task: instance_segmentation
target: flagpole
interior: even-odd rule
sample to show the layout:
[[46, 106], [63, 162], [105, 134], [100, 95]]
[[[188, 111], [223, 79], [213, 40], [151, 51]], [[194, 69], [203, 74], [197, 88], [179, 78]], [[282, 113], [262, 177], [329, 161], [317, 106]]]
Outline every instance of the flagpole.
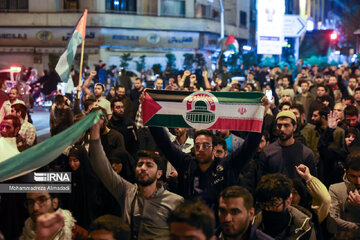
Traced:
[[85, 36], [82, 42], [81, 53], [80, 66], [79, 81], [77, 88], [80, 89], [80, 91], [77, 92], [77, 96], [79, 100], [80, 98], [81, 88], [82, 81], [82, 77], [83, 63], [84, 48], [85, 40]]

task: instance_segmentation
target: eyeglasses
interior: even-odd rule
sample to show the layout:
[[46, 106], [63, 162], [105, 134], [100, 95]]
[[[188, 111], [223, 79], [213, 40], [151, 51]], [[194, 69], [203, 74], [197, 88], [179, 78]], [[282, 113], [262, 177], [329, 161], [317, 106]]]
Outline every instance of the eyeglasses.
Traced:
[[195, 143], [194, 147], [195, 147], [196, 150], [199, 150], [201, 146], [205, 149], [209, 149], [211, 146], [211, 144], [206, 142], [204, 143]]
[[47, 197], [41, 196], [43, 197], [40, 197], [34, 200], [32, 199], [27, 199], [24, 204], [26, 208], [31, 207], [33, 207], [36, 202], [38, 205], [39, 206], [43, 206], [50, 198], [51, 200], [51, 197]]

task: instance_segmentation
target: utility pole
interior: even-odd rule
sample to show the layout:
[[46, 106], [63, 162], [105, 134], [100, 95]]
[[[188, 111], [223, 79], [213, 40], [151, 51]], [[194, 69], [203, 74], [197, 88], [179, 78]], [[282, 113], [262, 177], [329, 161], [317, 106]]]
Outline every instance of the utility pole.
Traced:
[[224, 38], [224, 9], [223, 5], [222, 0], [219, 0], [220, 10], [220, 28], [221, 26], [220, 33], [220, 40]]

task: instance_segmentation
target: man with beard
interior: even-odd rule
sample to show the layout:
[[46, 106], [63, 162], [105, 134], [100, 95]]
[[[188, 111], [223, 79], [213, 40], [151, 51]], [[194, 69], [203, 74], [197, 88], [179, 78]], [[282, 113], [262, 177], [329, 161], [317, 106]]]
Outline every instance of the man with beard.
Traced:
[[125, 147], [128, 152], [132, 155], [134, 156], [138, 149], [139, 144], [135, 124], [131, 119], [125, 116], [125, 112], [126, 110], [123, 101], [119, 99], [114, 99], [111, 103], [112, 114], [112, 118], [109, 121], [109, 125], [108, 123], [109, 128], [114, 129], [123, 135], [125, 142]]
[[[115, 151], [126, 151], [125, 144], [124, 136], [119, 132], [118, 131], [108, 127], [109, 120], [105, 117], [104, 116], [104, 120], [101, 123], [100, 129], [101, 139], [101, 143], [105, 152], [107, 157], [109, 157], [112, 152]], [[105, 116], [106, 110], [100, 107], [96, 107], [98, 108], [93, 108], [92, 111], [96, 111], [101, 110]]]
[[278, 172], [283, 174], [292, 179], [297, 178], [301, 180], [294, 167], [303, 164], [308, 166], [312, 175], [316, 176], [316, 166], [314, 154], [309, 148], [294, 139], [294, 133], [297, 127], [297, 119], [293, 112], [289, 111], [281, 111], [276, 118], [276, 128], [279, 139], [264, 148], [263, 152], [260, 154], [258, 164], [258, 181], [264, 175]]
[[312, 117], [312, 124], [308, 124], [302, 129], [301, 133], [304, 137], [306, 141], [306, 145], [312, 150], [314, 154], [316, 159], [319, 159], [318, 143], [321, 135], [328, 134], [333, 135], [333, 146], [340, 150], [343, 146], [345, 133], [344, 130], [338, 127], [334, 128], [335, 129], [328, 128], [328, 114], [330, 114], [329, 107], [321, 106], [314, 109]]
[[124, 106], [124, 116], [129, 118], [133, 120], [135, 119], [135, 112], [134, 112], [132, 103], [129, 97], [125, 95], [126, 91], [125, 87], [122, 85], [120, 85], [116, 87], [116, 96], [115, 98], [120, 100], [123, 102]]
[[133, 110], [136, 112], [137, 112], [139, 105], [139, 99], [141, 94], [143, 93], [144, 89], [143, 85], [142, 84], [142, 79], [140, 78], [136, 78], [135, 81], [135, 88], [130, 91], [130, 98], [132, 102], [133, 106]]
[[221, 240], [255, 240], [259, 239], [264, 240], [269, 240], [274, 239], [266, 234], [255, 228], [252, 224], [255, 212], [254, 207], [253, 198], [250, 192], [244, 188], [239, 186], [231, 186], [222, 191], [220, 195], [219, 206], [219, 212], [220, 230], [221, 230], [219, 238]]
[[97, 83], [96, 85], [95, 83], [94, 93], [97, 104], [99, 106], [105, 109], [107, 114], [108, 119], [111, 119], [112, 114], [111, 109], [111, 105], [109, 101], [105, 98], [103, 96], [105, 89], [104, 85]]
[[292, 180], [279, 173], [269, 174], [262, 177], [257, 187], [255, 195], [255, 199], [261, 210], [255, 217], [253, 223], [256, 228], [276, 239], [284, 239], [315, 240], [316, 236], [311, 220], [311, 213], [303, 211], [295, 207], [291, 206], [292, 199], [292, 195], [291, 191], [293, 187]]
[[135, 169], [137, 184], [130, 183], [114, 172], [103, 150], [100, 140], [100, 128], [104, 120], [100, 119], [98, 123], [91, 128], [89, 153], [90, 157], [90, 162], [93, 168], [101, 180], [123, 208], [123, 217], [126, 223], [131, 226], [132, 235], [132, 239], [137, 239], [141, 240], [150, 239], [169, 239], [170, 235], [169, 227], [167, 222], [169, 214], [183, 201], [182, 197], [168, 191], [164, 189], [162, 185], [158, 183], [158, 179], [162, 176], [162, 172], [161, 168], [162, 164], [159, 156], [152, 152], [142, 151], [138, 152], [138, 161]]
[[331, 203], [327, 225], [329, 232], [335, 234], [336, 239], [360, 239], [360, 229], [359, 225], [360, 219], [360, 196], [359, 192], [360, 186], [360, 152], [354, 152], [349, 155], [346, 162], [345, 174], [343, 178], [343, 182], [330, 185], [329, 191], [331, 198]]
[[0, 137], [7, 138], [15, 138], [14, 142], [10, 140], [10, 144], [13, 144], [14, 148], [16, 148], [21, 152], [25, 150], [31, 146], [27, 144], [27, 143], [26, 139], [22, 137], [19, 133], [19, 132], [21, 128], [21, 123], [20, 119], [16, 116], [10, 115], [6, 115], [0, 125]]
[[[5, 101], [2, 106], [0, 110], [0, 121], [1, 123], [3, 119], [6, 115], [10, 115], [11, 113], [11, 106], [14, 104], [20, 103], [24, 105], [25, 105], [24, 101], [18, 99], [19, 95], [19, 90], [16, 88], [11, 88], [9, 94], [8, 93], [9, 100]], [[27, 118], [26, 119], [27, 121]]]

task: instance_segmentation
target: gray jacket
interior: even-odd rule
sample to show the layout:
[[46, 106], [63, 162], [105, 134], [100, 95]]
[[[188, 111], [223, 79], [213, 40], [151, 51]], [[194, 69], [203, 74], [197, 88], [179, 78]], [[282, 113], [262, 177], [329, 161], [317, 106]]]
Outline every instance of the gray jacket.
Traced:
[[[291, 216], [290, 221], [287, 227], [282, 233], [275, 237], [275, 239], [299, 240], [316, 240], [316, 234], [314, 229], [312, 225], [311, 218], [312, 217], [310, 212], [308, 213], [303, 212], [294, 206], [288, 206], [288, 210]], [[261, 211], [253, 218], [253, 225], [262, 232], [264, 228], [262, 220], [262, 213]]]
[[348, 181], [345, 174], [343, 178], [344, 182], [339, 183], [335, 184], [329, 186], [329, 191], [331, 198], [331, 203], [327, 225], [329, 232], [335, 234], [336, 239], [360, 239], [360, 208], [349, 204], [348, 199], [349, 191], [355, 191], [355, 185]]
[[149, 198], [145, 198], [138, 190], [138, 185], [130, 183], [114, 172], [103, 150], [100, 140], [92, 140], [90, 143], [89, 156], [90, 154], [90, 163], [103, 183], [116, 199], [119, 203], [123, 210], [123, 219], [132, 227], [133, 238], [139, 239], [169, 239], [170, 234], [168, 224], [167, 222], [169, 214], [183, 201], [183, 197], [165, 190], [162, 186]]

